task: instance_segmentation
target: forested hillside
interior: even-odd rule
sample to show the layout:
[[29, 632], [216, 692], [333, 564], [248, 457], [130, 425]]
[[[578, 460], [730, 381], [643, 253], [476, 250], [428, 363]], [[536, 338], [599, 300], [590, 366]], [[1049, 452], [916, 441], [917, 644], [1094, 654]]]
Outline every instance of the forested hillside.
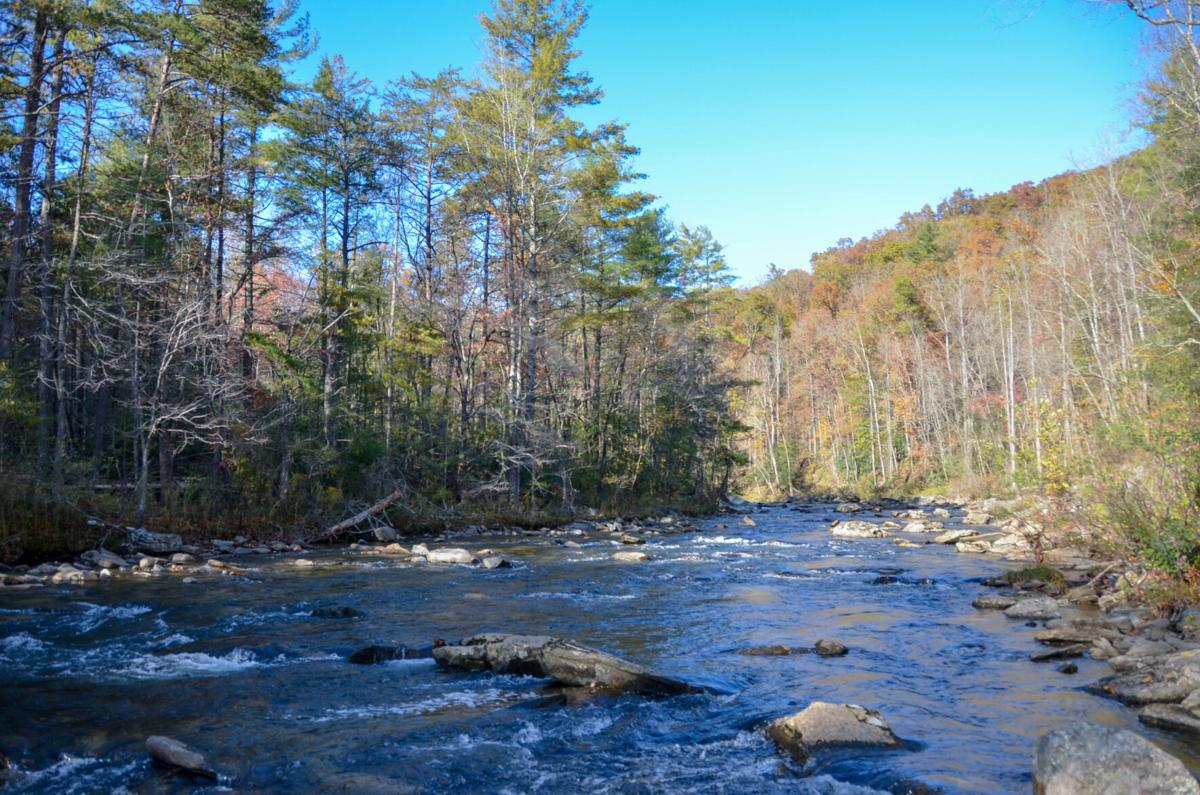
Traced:
[[1193, 27], [1187, 17], [1169, 18], [1175, 4], [1134, 4], [1162, 30], [1163, 66], [1142, 90], [1140, 123], [1153, 139], [1149, 146], [1100, 167], [1016, 185], [1004, 193], [982, 196], [965, 189], [901, 218], [895, 227], [856, 241], [847, 239], [813, 256], [811, 271], [782, 272], [723, 307], [725, 362], [748, 386], [739, 394], [738, 411], [751, 428], [749, 483], [768, 496], [816, 485], [887, 493], [937, 488], [979, 493], [1018, 491], [1062, 496], [1081, 507], [1072, 520], [1174, 572], [1194, 576], [1200, 557], [1200, 231], [1200, 79]]
[[734, 462], [726, 390], [701, 327], [708, 294], [728, 281], [719, 246], [704, 228], [674, 227], [638, 182], [623, 124], [585, 126], [572, 113], [602, 98], [591, 77], [575, 70], [573, 41], [588, 16], [583, 4], [499, 0], [482, 20], [486, 51], [478, 79], [453, 70], [372, 85], [336, 55], [324, 58], [311, 84], [289, 79], [316, 39], [294, 4], [253, 0], [96, 2], [4, 2], [3, 79], [5, 174], [4, 300], [0, 322], [0, 455], [4, 471], [0, 516], [10, 554], [82, 525], [85, 515], [185, 529], [317, 526], [361, 503], [400, 491], [398, 520], [452, 519], [488, 511], [527, 516], [595, 505], [684, 501], [702, 507], [727, 483]]

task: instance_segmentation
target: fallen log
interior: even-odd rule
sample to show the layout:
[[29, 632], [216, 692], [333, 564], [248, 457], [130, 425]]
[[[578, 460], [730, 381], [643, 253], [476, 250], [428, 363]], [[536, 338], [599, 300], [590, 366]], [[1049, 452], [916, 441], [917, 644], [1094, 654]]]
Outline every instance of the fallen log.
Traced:
[[381, 513], [406, 494], [408, 490], [406, 486], [402, 485], [391, 493], [364, 510], [331, 526], [316, 536], [313, 540], [322, 540], [334, 537], [354, 527], [368, 519]]

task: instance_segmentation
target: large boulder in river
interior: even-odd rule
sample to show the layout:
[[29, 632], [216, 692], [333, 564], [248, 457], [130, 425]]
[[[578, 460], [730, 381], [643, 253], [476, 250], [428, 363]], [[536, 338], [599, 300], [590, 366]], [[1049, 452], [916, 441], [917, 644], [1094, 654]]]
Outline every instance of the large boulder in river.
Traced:
[[780, 747], [802, 763], [816, 750], [829, 747], [898, 747], [903, 744], [878, 713], [858, 705], [840, 705], [823, 702], [813, 702], [802, 711], [774, 721], [767, 726], [766, 733]]
[[846, 538], [878, 538], [885, 537], [889, 534], [877, 525], [861, 520], [853, 520], [835, 523], [831, 528], [829, 533], [835, 537]]
[[159, 533], [150, 531], [144, 528], [127, 528], [127, 544], [132, 550], [155, 554], [168, 554], [180, 551], [183, 546], [183, 541], [180, 535], [169, 533]]
[[694, 692], [698, 689], [686, 683], [657, 674], [637, 664], [573, 641], [549, 636], [486, 633], [464, 639], [458, 644], [438, 647], [433, 650], [433, 657], [442, 668], [464, 670], [489, 670], [499, 673], [531, 675], [549, 678], [562, 685], [605, 690], [671, 695]]
[[1189, 650], [1170, 654], [1138, 660], [1133, 669], [1101, 680], [1094, 688], [1127, 704], [1140, 705], [1155, 703], [1179, 703], [1200, 687], [1200, 650]]
[[217, 775], [203, 755], [181, 742], [172, 738], [158, 735], [147, 738], [145, 747], [155, 762], [166, 767], [211, 780], [217, 780]]
[[446, 564], [455, 564], [470, 565], [477, 562], [475, 556], [466, 549], [458, 548], [444, 548], [430, 550], [426, 556], [429, 563]]
[[1138, 792], [1142, 795], [1200, 795], [1200, 786], [1180, 761], [1133, 732], [1095, 724], [1078, 723], [1042, 736], [1037, 743], [1034, 755], [1034, 792], [1038, 795], [1127, 795]]

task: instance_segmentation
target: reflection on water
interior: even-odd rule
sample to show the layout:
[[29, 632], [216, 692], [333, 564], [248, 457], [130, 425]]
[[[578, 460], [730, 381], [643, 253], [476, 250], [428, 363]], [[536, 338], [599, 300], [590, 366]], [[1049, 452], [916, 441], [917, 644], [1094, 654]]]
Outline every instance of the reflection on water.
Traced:
[[[1028, 660], [1035, 629], [969, 605], [1002, 565], [937, 545], [908, 550], [882, 540], [830, 539], [831, 506], [805, 506], [804, 510], [776, 508], [756, 515], [757, 526], [718, 529], [714, 519], [692, 534], [649, 538], [649, 563], [616, 563], [609, 541], [584, 540], [581, 548], [485, 541], [520, 564], [511, 569], [411, 566], [388, 560], [309, 555], [328, 565], [309, 572], [260, 558], [252, 575], [186, 584], [170, 579], [0, 594], [0, 750], [33, 772], [8, 790], [22, 792], [190, 791], [189, 784], [159, 774], [147, 764], [141, 742], [150, 734], [169, 734], [202, 749], [241, 791], [369, 790], [391, 780], [435, 791], [774, 791], [851, 794], [928, 787], [949, 792], [1027, 792], [1033, 742], [1041, 733], [1082, 718], [1125, 727], [1137, 724], [1130, 711], [1079, 689], [1109, 669], [1085, 658], [1074, 678]], [[568, 635], [712, 688], [712, 692], [658, 701], [632, 696], [552, 700], [543, 681], [523, 677], [440, 672], [428, 659], [362, 667], [343, 662], [345, 654], [369, 642], [424, 647], [436, 638], [454, 639], [483, 629]], [[882, 711], [900, 735], [915, 742], [909, 751], [823, 756], [804, 771], [778, 753], [758, 730], [765, 721], [818, 700], [867, 704]], [[809, 646], [822, 637], [839, 639], [852, 649], [846, 658], [738, 656], [736, 649], [762, 645]], [[313, 618], [313, 608], [349, 605], [367, 614], [353, 620]], [[1195, 765], [1185, 742], [1160, 732], [1149, 736]]]

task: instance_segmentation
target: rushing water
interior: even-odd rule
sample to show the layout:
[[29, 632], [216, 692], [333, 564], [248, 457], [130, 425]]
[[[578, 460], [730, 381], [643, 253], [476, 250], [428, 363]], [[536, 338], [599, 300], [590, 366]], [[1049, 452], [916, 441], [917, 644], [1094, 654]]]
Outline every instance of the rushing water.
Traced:
[[[1028, 792], [1032, 749], [1038, 735], [1082, 718], [1122, 726], [1137, 725], [1130, 711], [1080, 689], [1109, 670], [1085, 657], [1076, 676], [1056, 673], [1057, 663], [1030, 663], [1035, 628], [969, 605], [1004, 564], [937, 545], [905, 549], [885, 540], [839, 540], [828, 536], [832, 505], [774, 507], [756, 514], [753, 528], [729, 517], [703, 520], [697, 532], [650, 538], [651, 563], [616, 563], [611, 540], [592, 539], [576, 550], [544, 541], [485, 541], [517, 564], [511, 569], [418, 566], [382, 558], [311, 554], [324, 566], [298, 571], [283, 557], [254, 557], [247, 577], [212, 577], [187, 586], [174, 577], [0, 594], [0, 749], [30, 772], [5, 792], [146, 792], [203, 790], [384, 792], [395, 781], [433, 792], [767, 791], [853, 794], [880, 791]], [[713, 690], [709, 693], [654, 700], [631, 695], [567, 704], [549, 697], [545, 682], [525, 677], [441, 672], [426, 658], [359, 667], [345, 662], [345, 654], [370, 642], [425, 647], [435, 638], [455, 639], [483, 630], [554, 634], [592, 644]], [[779, 753], [760, 731], [766, 720], [798, 710], [813, 699], [877, 707], [912, 749], [822, 756], [803, 769]], [[159, 773], [148, 764], [142, 741], [150, 734], [168, 734], [203, 750], [228, 780], [204, 787]], [[853, 650], [846, 658], [738, 656], [733, 650], [764, 644], [808, 646], [820, 638], [837, 638]], [[350, 620], [313, 618], [313, 607], [355, 606], [367, 616]], [[1194, 764], [1180, 740], [1153, 732], [1150, 736]], [[879, 574], [895, 574], [897, 583], [872, 584]]]

